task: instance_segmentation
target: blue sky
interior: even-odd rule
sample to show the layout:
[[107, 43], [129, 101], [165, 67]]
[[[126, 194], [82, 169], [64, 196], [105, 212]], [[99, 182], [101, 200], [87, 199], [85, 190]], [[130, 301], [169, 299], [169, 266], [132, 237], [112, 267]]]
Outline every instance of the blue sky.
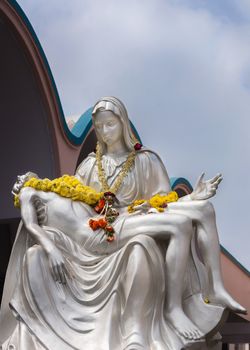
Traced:
[[216, 210], [221, 243], [250, 271], [250, 218], [248, 206], [250, 195], [248, 180], [250, 169], [250, 143], [249, 139], [250, 119], [250, 0], [122, 0], [52, 0], [19, 0], [18, 2], [30, 20], [42, 45], [52, 70], [63, 106], [66, 115], [81, 114], [100, 97], [106, 95], [114, 95], [123, 100], [134, 123], [145, 145], [157, 151], [162, 158], [170, 175], [187, 177], [193, 185], [203, 170], [209, 178], [220, 172], [225, 176], [217, 195], [213, 200]]

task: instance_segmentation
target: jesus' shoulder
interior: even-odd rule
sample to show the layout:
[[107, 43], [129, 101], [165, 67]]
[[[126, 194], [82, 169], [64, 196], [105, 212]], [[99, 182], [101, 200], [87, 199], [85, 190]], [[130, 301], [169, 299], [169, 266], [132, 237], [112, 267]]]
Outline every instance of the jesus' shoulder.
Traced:
[[[55, 193], [37, 190], [29, 187], [25, 187], [20, 191], [21, 214], [22, 220], [27, 226], [31, 223], [37, 223], [41, 226], [48, 226], [59, 230], [72, 237], [73, 239], [82, 241], [82, 232], [89, 230], [88, 224], [88, 220], [91, 215], [93, 215], [93, 209], [86, 204], [77, 201], [73, 201], [72, 199], [63, 197]], [[78, 232], [80, 236], [78, 238]]]

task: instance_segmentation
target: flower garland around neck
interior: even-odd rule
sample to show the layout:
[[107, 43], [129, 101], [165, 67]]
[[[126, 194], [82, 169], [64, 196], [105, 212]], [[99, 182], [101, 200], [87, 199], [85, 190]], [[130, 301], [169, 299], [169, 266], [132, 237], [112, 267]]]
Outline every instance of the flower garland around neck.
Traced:
[[[41, 179], [33, 177], [31, 178], [23, 184], [23, 187], [30, 187], [35, 189], [39, 191], [49, 192], [53, 192], [63, 197], [69, 198], [75, 201], [80, 201], [85, 203], [91, 206], [95, 206], [98, 202], [103, 196], [103, 193], [96, 192], [94, 189], [88, 186], [84, 186], [76, 177], [67, 175], [62, 176], [62, 177], [51, 180], [47, 179]], [[14, 194], [14, 203], [15, 207], [20, 207], [19, 194]]]
[[113, 242], [115, 239], [115, 231], [112, 224], [115, 221], [119, 214], [118, 210], [114, 208], [115, 202], [118, 202], [116, 195], [122, 184], [124, 179], [127, 175], [134, 165], [136, 155], [136, 151], [140, 150], [142, 146], [139, 142], [136, 141], [133, 149], [128, 155], [126, 160], [113, 185], [109, 187], [106, 175], [102, 165], [102, 159], [101, 148], [99, 142], [97, 142], [96, 151], [96, 157], [98, 173], [98, 178], [104, 193], [103, 197], [95, 208], [96, 211], [100, 213], [102, 216], [99, 220], [95, 220], [91, 219], [89, 222], [90, 227], [94, 230], [96, 230], [100, 228], [104, 229], [106, 237], [108, 242]]
[[[96, 151], [96, 157], [98, 172], [98, 178], [104, 192], [110, 192], [114, 194], [115, 195], [120, 188], [124, 179], [127, 175], [133, 166], [134, 164], [136, 154], [136, 150], [139, 150], [140, 148], [136, 149], [136, 146], [134, 146], [134, 149], [129, 153], [125, 162], [123, 165], [121, 170], [116, 178], [114, 184], [110, 187], [108, 184], [105, 172], [102, 165], [102, 159], [101, 148], [99, 142], [97, 142]], [[137, 146], [140, 143], [136, 143]]]

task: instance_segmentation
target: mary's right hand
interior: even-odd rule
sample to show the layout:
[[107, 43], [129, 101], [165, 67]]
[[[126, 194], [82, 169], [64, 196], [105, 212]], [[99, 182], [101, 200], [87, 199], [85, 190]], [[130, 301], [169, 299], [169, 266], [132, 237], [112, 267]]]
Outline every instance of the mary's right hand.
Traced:
[[214, 196], [215, 195], [219, 185], [222, 180], [222, 176], [220, 173], [215, 176], [211, 179], [204, 181], [204, 177], [205, 173], [202, 173], [200, 177], [198, 179], [193, 192], [190, 195], [191, 199], [194, 200], [205, 200], [210, 198]]

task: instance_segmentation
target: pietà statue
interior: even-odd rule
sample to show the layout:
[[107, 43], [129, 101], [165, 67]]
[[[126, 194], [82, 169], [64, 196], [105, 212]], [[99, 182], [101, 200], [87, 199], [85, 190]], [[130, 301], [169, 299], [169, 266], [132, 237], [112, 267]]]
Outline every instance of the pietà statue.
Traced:
[[20, 207], [22, 220], [12, 252], [7, 273], [1, 309], [0, 328], [0, 342], [2, 350], [73, 350], [157, 350], [210, 349], [226, 310], [244, 314], [246, 310], [231, 297], [224, 287], [221, 274], [219, 242], [213, 205], [208, 200], [215, 195], [222, 178], [220, 174], [205, 182], [203, 173], [199, 178], [193, 192], [181, 198], [171, 189], [168, 174], [159, 156], [153, 151], [141, 145], [132, 132], [127, 112], [122, 102], [114, 97], [104, 97], [95, 104], [93, 111], [93, 123], [98, 141], [96, 151], [90, 154], [79, 166], [74, 176], [65, 175], [56, 179], [39, 179], [37, 175], [31, 172], [18, 177], [13, 189], [15, 204]]

